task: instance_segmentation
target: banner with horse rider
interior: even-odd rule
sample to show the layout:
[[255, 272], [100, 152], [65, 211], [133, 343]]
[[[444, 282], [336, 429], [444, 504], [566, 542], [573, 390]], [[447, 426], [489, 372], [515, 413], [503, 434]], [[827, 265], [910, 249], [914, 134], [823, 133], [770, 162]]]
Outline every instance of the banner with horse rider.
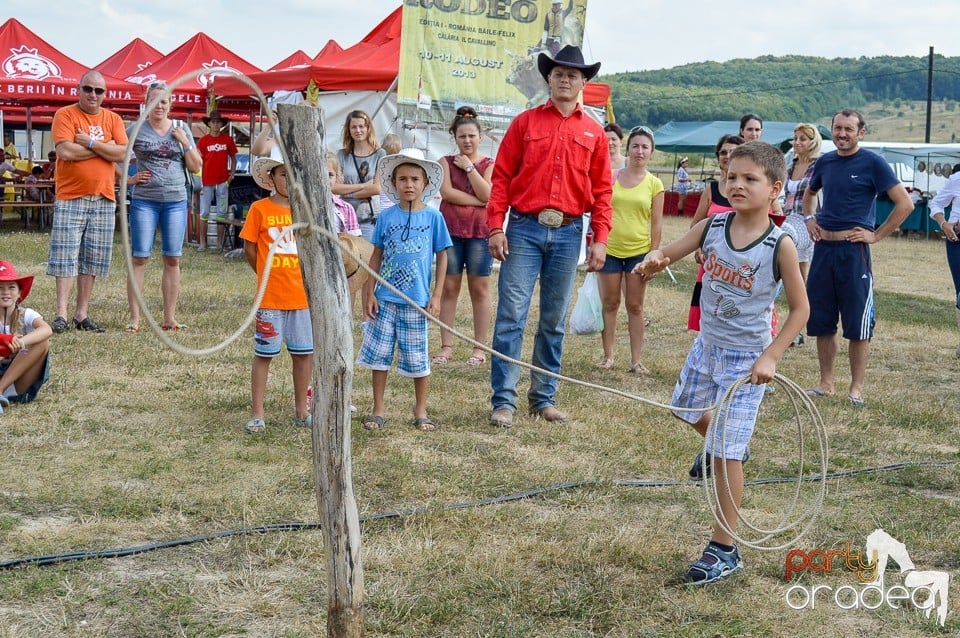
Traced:
[[410, 121], [439, 124], [451, 121], [458, 107], [465, 104], [474, 107], [485, 125], [502, 129], [521, 111], [546, 99], [547, 87], [537, 68], [537, 56], [542, 50], [554, 56], [565, 45], [581, 46], [588, 0], [403, 0], [402, 41], [398, 88], [399, 116]]

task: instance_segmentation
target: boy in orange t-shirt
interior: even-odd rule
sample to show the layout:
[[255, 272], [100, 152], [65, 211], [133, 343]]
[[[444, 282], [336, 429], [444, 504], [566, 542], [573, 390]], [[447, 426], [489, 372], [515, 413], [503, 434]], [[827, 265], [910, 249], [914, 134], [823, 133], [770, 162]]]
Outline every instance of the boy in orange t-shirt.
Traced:
[[281, 237], [282, 232], [293, 223], [289, 202], [285, 166], [278, 146], [270, 156], [258, 158], [254, 164], [252, 174], [256, 183], [273, 194], [252, 204], [240, 234], [244, 242], [244, 256], [257, 274], [258, 290], [262, 281], [269, 249], [279, 238], [279, 245], [273, 256], [266, 288], [257, 313], [254, 340], [254, 360], [252, 370], [252, 418], [243, 429], [250, 435], [265, 431], [264, 403], [268, 371], [271, 360], [279, 354], [284, 342], [292, 358], [296, 413], [294, 426], [312, 427], [307, 405], [307, 390], [313, 371], [313, 352], [312, 329], [308, 303], [301, 274], [295, 238], [290, 233]]

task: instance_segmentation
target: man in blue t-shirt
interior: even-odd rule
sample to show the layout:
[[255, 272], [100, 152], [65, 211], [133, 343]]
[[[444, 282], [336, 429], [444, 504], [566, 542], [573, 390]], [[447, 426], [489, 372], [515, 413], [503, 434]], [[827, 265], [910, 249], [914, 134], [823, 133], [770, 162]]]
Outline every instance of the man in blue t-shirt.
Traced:
[[[851, 378], [848, 400], [853, 407], [864, 407], [863, 390], [870, 340], [873, 336], [874, 320], [872, 267], [869, 246], [887, 236], [899, 226], [913, 210], [913, 202], [887, 162], [881, 156], [858, 146], [866, 131], [863, 116], [855, 110], [845, 109], [835, 113], [832, 122], [832, 137], [837, 149], [818, 158], [803, 200], [803, 208], [808, 232], [816, 243], [807, 282], [807, 292], [811, 309], [807, 334], [816, 337], [820, 374], [819, 383], [806, 392], [815, 396], [833, 395], [834, 391], [834, 362], [839, 346], [837, 334], [838, 315], [842, 321], [843, 337], [849, 340]], [[876, 198], [884, 192], [896, 206], [883, 224], [876, 228]], [[823, 192], [822, 210], [814, 215], [821, 188]]]

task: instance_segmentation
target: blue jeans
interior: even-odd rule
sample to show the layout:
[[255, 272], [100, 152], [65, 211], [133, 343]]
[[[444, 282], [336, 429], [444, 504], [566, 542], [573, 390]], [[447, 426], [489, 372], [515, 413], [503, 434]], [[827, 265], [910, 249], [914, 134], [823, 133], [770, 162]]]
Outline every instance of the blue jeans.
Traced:
[[[582, 218], [558, 228], [548, 228], [540, 224], [534, 216], [510, 212], [506, 232], [508, 257], [501, 265], [498, 284], [498, 303], [492, 346], [494, 350], [514, 359], [520, 359], [525, 327], [535, 285], [539, 276], [540, 288], [540, 316], [534, 343], [532, 362], [534, 366], [556, 373], [560, 373], [565, 319], [572, 293], [579, 258], [583, 227]], [[494, 410], [506, 409], [516, 412], [517, 394], [516, 388], [520, 375], [520, 367], [494, 357], [491, 364], [492, 406]], [[529, 410], [540, 410], [555, 405], [557, 379], [533, 372], [528, 396]]]
[[175, 202], [161, 202], [139, 199], [133, 199], [130, 206], [129, 221], [132, 255], [139, 258], [150, 258], [158, 225], [161, 233], [162, 256], [181, 257], [186, 227], [187, 215], [187, 200]]
[[946, 241], [946, 253], [948, 265], [950, 270], [955, 288], [956, 298], [956, 307], [960, 310], [960, 242], [954, 242]]

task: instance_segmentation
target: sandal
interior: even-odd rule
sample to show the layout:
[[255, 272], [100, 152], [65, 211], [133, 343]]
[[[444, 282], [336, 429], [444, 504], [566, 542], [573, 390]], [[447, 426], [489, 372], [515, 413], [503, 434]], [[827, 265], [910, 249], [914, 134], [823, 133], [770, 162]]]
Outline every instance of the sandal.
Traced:
[[176, 323], [172, 325], [167, 325], [165, 324], [161, 326], [163, 331], [174, 331], [174, 332], [186, 330], [188, 325], [180, 323]]
[[604, 358], [594, 366], [599, 369], [604, 369], [604, 370], [612, 368], [614, 362], [612, 358]]
[[385, 427], [386, 421], [383, 416], [373, 415], [366, 417], [362, 425], [363, 429], [370, 431], [377, 430], [381, 430]]
[[130, 334], [138, 334], [140, 331], [139, 324], [130, 323], [124, 328], [123, 332]]
[[69, 326], [67, 321], [65, 317], [61, 316], [56, 316], [51, 325], [53, 332], [58, 333], [62, 333], [68, 330]]
[[433, 431], [437, 429], [437, 425], [428, 417], [419, 417], [414, 420], [413, 427], [421, 431]]
[[485, 353], [481, 350], [475, 349], [472, 355], [468, 358], [466, 362], [468, 366], [478, 367], [486, 363], [486, 357]]
[[641, 363], [635, 363], [628, 368], [627, 372], [644, 376], [648, 376], [652, 374], [650, 370], [645, 366]]
[[89, 316], [81, 320], [74, 319], [74, 325], [77, 330], [86, 332], [103, 333], [107, 330], [93, 321]]
[[254, 418], [249, 421], [244, 427], [244, 432], [247, 434], [256, 434], [261, 433], [265, 431], [265, 422], [263, 418]]
[[440, 352], [431, 359], [433, 364], [445, 364], [453, 360], [453, 346], [442, 345]]

